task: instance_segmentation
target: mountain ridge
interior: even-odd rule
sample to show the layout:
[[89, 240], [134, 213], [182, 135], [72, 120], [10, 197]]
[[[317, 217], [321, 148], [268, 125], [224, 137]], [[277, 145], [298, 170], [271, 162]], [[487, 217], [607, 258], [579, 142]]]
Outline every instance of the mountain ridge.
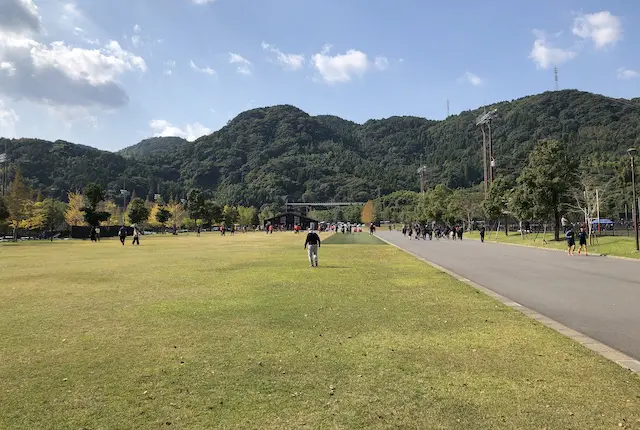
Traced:
[[[114, 153], [62, 141], [50, 142], [34, 139], [9, 140], [10, 153], [32, 185], [39, 189], [57, 189], [59, 194], [74, 187], [81, 188], [89, 181], [99, 182], [115, 195], [125, 183], [140, 195], [185, 196], [188, 189], [195, 187], [210, 190], [221, 202], [260, 206], [267, 203], [285, 200], [363, 200], [400, 189], [417, 190], [419, 185], [416, 171], [421, 162], [427, 167], [427, 185], [442, 183], [453, 188], [474, 186], [482, 181], [481, 147], [482, 135], [474, 120], [485, 108], [464, 111], [440, 121], [413, 116], [394, 116], [382, 119], [371, 119], [361, 124], [332, 115], [311, 115], [294, 106], [286, 104], [252, 109], [241, 113], [219, 130], [190, 142], [176, 137], [150, 138]], [[552, 91], [494, 104], [499, 116], [493, 131], [498, 174], [514, 175], [522, 168], [533, 145], [540, 139], [553, 138], [572, 146], [584, 169], [595, 171], [606, 182], [619, 175], [619, 161], [640, 131], [640, 105], [631, 100], [617, 100], [605, 96], [574, 90]]]

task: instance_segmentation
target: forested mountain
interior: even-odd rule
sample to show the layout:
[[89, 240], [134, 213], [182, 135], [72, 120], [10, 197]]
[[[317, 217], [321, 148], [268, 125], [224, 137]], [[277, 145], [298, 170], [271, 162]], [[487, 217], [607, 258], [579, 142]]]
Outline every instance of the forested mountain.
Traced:
[[[165, 197], [184, 197], [189, 189], [195, 187], [210, 190], [219, 202], [258, 206], [280, 200], [342, 200], [361, 201], [398, 190], [417, 190], [419, 186], [416, 170], [421, 161], [428, 168], [427, 185], [442, 183], [452, 188], [467, 187], [482, 182], [482, 133], [475, 125], [475, 119], [483, 110], [466, 111], [442, 121], [434, 121], [416, 117], [394, 117], [358, 124], [333, 116], [311, 116], [293, 106], [283, 105], [250, 110], [240, 114], [220, 130], [190, 143], [179, 138], [152, 138], [115, 154], [61, 141], [51, 142], [29, 139], [8, 140], [12, 172], [18, 164], [28, 181], [45, 192], [61, 196], [68, 190], [79, 189], [91, 181], [102, 183], [113, 195], [123, 186], [141, 196], [159, 192]], [[569, 146], [585, 172], [603, 183], [624, 185], [626, 172], [625, 152], [640, 134], [640, 100], [618, 101], [603, 96], [573, 90], [545, 93], [491, 106], [498, 109], [499, 118], [494, 124], [494, 146], [498, 175], [516, 175], [526, 162], [527, 155], [537, 141], [544, 138], [556, 139]], [[0, 149], [6, 140], [0, 139]]]
[[123, 149], [116, 153], [126, 158], [130, 158], [141, 159], [153, 157], [162, 157], [177, 150], [189, 141], [179, 137], [154, 137], [143, 140], [137, 144]]

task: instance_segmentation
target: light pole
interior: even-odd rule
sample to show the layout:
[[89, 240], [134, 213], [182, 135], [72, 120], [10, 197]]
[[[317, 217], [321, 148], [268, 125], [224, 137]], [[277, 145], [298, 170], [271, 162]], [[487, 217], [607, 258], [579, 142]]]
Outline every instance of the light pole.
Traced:
[[633, 198], [632, 215], [634, 224], [635, 238], [636, 251], [640, 251], [640, 246], [638, 225], [637, 208], [638, 204], [636, 198], [635, 165], [635, 156], [637, 152], [637, 148], [629, 148], [627, 151], [630, 157], [631, 161], [631, 168], [632, 188]]

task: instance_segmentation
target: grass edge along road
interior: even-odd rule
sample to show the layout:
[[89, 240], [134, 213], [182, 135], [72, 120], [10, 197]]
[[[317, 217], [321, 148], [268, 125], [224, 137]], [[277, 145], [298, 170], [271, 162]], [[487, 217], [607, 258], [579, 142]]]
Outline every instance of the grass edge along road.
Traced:
[[436, 429], [561, 428], [640, 428], [640, 378], [596, 354], [392, 246], [332, 245], [327, 241], [320, 251], [320, 268], [309, 269], [302, 246], [304, 235], [277, 233], [220, 237], [215, 234], [145, 237], [140, 247], [121, 246], [114, 239], [95, 244], [85, 241], [4, 247], [0, 264], [0, 416], [0, 429], [152, 428], [345, 428], [407, 427]]
[[[567, 243], [562, 233], [560, 241], [553, 241], [553, 232], [547, 234], [545, 244], [542, 239], [543, 235], [539, 234], [536, 239], [536, 233], [525, 235], [524, 238], [517, 232], [510, 232], [508, 236], [502, 231], [496, 235], [495, 231], [487, 231], [485, 237], [485, 242], [490, 243], [498, 243], [532, 247], [537, 248], [562, 250], [566, 252], [567, 248]], [[633, 237], [619, 236], [599, 236], [595, 245], [588, 246], [588, 254], [640, 259], [640, 253], [635, 251], [635, 243]], [[481, 240], [478, 231], [464, 233], [464, 238], [475, 240]], [[575, 253], [578, 257], [579, 244], [577, 244]]]

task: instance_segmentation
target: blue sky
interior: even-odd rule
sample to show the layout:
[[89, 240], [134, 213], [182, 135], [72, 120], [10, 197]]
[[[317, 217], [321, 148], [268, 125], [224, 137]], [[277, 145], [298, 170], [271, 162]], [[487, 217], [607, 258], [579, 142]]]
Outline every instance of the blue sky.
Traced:
[[546, 0], [443, 1], [411, 0], [213, 0], [0, 0], [0, 136], [61, 139], [114, 151], [155, 135], [177, 135], [192, 139], [222, 127], [230, 118], [249, 108], [285, 103], [295, 105], [312, 114], [334, 114], [358, 122], [395, 115], [415, 115], [435, 119], [446, 117], [446, 101], [450, 99], [451, 113], [553, 89], [553, 66], [558, 65], [560, 88], [574, 88], [625, 98], [640, 97], [640, 59], [635, 48], [640, 44], [640, 30], [632, 23], [640, 21], [640, 4], [632, 1]]

